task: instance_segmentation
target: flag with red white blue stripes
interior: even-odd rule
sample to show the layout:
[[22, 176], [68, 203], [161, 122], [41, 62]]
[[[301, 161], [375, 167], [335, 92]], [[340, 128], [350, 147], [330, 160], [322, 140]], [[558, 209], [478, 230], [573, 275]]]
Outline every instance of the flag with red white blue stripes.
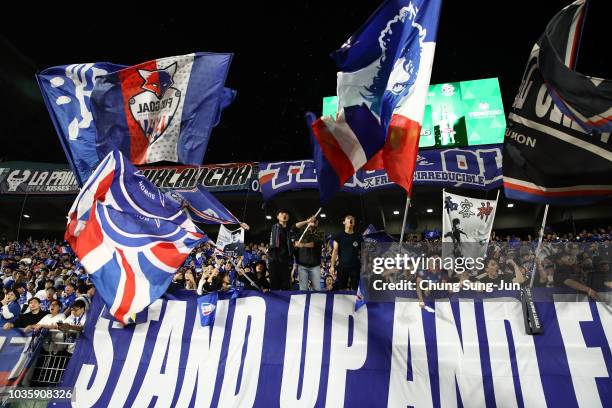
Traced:
[[348, 107], [341, 111], [335, 120], [330, 116], [323, 117], [315, 121], [312, 125], [314, 136], [314, 160], [319, 184], [321, 204], [325, 204], [332, 196], [336, 194], [345, 183], [385, 145], [385, 135], [377, 120], [365, 105]]
[[84, 185], [69, 211], [67, 229], [65, 236], [92, 280], [112, 315], [121, 322], [129, 323], [133, 315], [143, 310], [165, 292], [174, 274], [195, 246], [207, 238], [195, 225], [177, 202], [169, 199], [140, 173], [119, 151], [115, 150], [107, 155]]
[[[384, 138], [381, 151], [369, 158], [365, 169], [371, 170], [384, 168], [390, 180], [411, 192], [421, 126], [433, 63], [441, 0], [386, 0], [374, 13], [332, 56], [339, 68], [337, 84], [338, 107], [341, 114], [352, 108], [361, 119], [358, 123], [375, 121], [381, 129], [376, 132], [355, 127], [349, 122], [349, 126], [361, 142], [365, 138], [374, 139], [377, 146], [381, 132]], [[342, 162], [328, 156], [324, 148], [324, 155], [333, 165], [339, 176], [343, 174], [338, 169]], [[328, 126], [329, 132], [338, 137], [333, 129]], [[351, 160], [353, 165], [362, 163]], [[345, 150], [348, 157], [353, 157]]]
[[202, 161], [212, 129], [219, 121], [222, 110], [233, 102], [236, 92], [223, 87], [233, 55], [228, 53], [197, 53], [161, 58], [98, 76], [91, 97], [92, 113], [96, 130], [96, 149], [100, 157], [118, 147], [136, 165], [166, 160], [197, 165]]

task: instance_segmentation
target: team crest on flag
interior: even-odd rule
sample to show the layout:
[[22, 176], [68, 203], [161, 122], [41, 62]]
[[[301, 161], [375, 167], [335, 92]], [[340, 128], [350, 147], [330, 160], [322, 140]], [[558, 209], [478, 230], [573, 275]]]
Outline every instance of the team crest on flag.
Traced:
[[203, 303], [201, 306], [201, 310], [202, 316], [208, 316], [212, 313], [213, 313], [216, 308], [216, 305], [209, 303]]
[[140, 69], [127, 74], [134, 77], [134, 82], [138, 81], [139, 76], [142, 83], [140, 87], [141, 92], [136, 94], [129, 99], [129, 107], [133, 118], [139, 125], [150, 145], [162, 136], [171, 122], [176, 112], [181, 100], [181, 91], [174, 86], [174, 78], [177, 68], [177, 63], [175, 62], [170, 65], [162, 69], [156, 70], [148, 70]]
[[197, 300], [198, 309], [200, 318], [200, 322], [202, 326], [212, 326], [214, 322], [216, 313], [218, 298], [218, 292], [213, 292], [206, 295], [199, 297]]

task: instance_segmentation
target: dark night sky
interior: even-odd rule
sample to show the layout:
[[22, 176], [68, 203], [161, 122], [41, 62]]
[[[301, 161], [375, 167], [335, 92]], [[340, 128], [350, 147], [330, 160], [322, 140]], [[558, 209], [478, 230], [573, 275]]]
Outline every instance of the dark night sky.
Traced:
[[[198, 51], [235, 52], [226, 85], [239, 91], [237, 99], [224, 113], [220, 125], [213, 131], [204, 163], [301, 159], [310, 157], [310, 149], [303, 114], [310, 109], [320, 115], [322, 97], [335, 94], [336, 69], [328, 54], [339, 47], [367, 18], [378, 7], [379, 1], [328, 1], [317, 3], [295, 2], [291, 5], [244, 7], [235, 2], [213, 9], [190, 10], [178, 7], [181, 17], [159, 14], [147, 17], [138, 12], [111, 15], [96, 11], [96, 18], [86, 21], [76, 15], [63, 20], [45, 17], [30, 17], [23, 21], [16, 20], [0, 27], [0, 107], [4, 118], [0, 122], [1, 160], [18, 160], [66, 162], [64, 155], [34, 80], [34, 73], [49, 66], [83, 62], [106, 61], [130, 65], [153, 59]], [[510, 105], [518, 88], [528, 54], [550, 18], [570, 1], [539, 1], [473, 2], [446, 0], [443, 4], [431, 83], [437, 83], [499, 76], [506, 111]], [[577, 70], [586, 74], [610, 78], [610, 33], [606, 0], [593, 0], [587, 17]]]

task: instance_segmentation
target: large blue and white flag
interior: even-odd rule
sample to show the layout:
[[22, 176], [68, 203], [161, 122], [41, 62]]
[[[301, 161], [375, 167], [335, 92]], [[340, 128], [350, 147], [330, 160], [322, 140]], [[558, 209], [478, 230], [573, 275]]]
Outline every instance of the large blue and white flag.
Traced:
[[223, 110], [232, 103], [237, 91], [223, 87], [233, 54], [193, 53], [185, 55], [158, 59], [130, 67], [106, 62], [64, 65], [46, 69], [36, 76], [45, 102], [69, 162], [81, 187], [102, 159], [115, 148], [119, 150], [135, 164], [144, 164], [162, 161], [169, 161], [198, 165], [202, 162], [212, 128], [218, 124]]
[[[294, 292], [277, 292], [272, 295], [246, 290], [234, 303], [228, 294], [218, 293], [214, 325], [202, 327], [194, 291], [181, 291], [160, 301], [155, 315], [147, 323], [118, 330], [100, 314], [103, 306], [97, 297], [93, 301], [82, 336], [62, 378], [61, 387], [73, 390], [74, 400], [57, 400], [57, 407], [203, 407], [461, 407], [609, 407], [612, 396], [611, 309], [603, 302], [588, 301], [582, 297], [547, 288], [534, 288], [534, 296], [544, 332], [537, 336], [526, 335], [521, 303], [515, 290], [496, 293], [462, 291], [449, 298], [428, 302], [433, 313], [422, 307], [413, 298], [399, 298], [394, 302], [370, 302], [366, 308], [354, 311], [354, 294], [332, 292], [307, 295]], [[7, 339], [2, 353], [12, 345]]]
[[91, 278], [112, 315], [119, 321], [129, 323], [133, 315], [141, 311], [162, 295], [170, 284], [173, 275], [193, 249], [206, 237], [194, 224], [178, 203], [169, 199], [129, 163], [119, 151], [114, 151], [106, 156], [81, 190], [69, 212], [67, 230], [65, 236]]
[[382, 153], [373, 157], [376, 164], [368, 163], [370, 169], [383, 167], [387, 170], [390, 180], [403, 187], [409, 193], [411, 189], [420, 133], [433, 62], [441, 0], [388, 0], [381, 5], [361, 28], [354, 33], [332, 56], [339, 69], [337, 84], [338, 108], [340, 113], [348, 107], [365, 106], [370, 110], [359, 113], [364, 116], [374, 116], [379, 120], [385, 139]]
[[90, 100], [96, 79], [105, 74], [125, 68], [125, 66], [105, 62], [64, 65], [48, 68], [36, 75], [44, 101], [70, 165], [80, 187], [87, 180], [100, 161], [96, 148], [96, 130], [94, 126]]
[[213, 126], [218, 122], [220, 111], [231, 103], [236, 93], [223, 88], [233, 55], [229, 53], [197, 53], [156, 59], [101, 76], [97, 79], [92, 95], [92, 111], [97, 132], [96, 146], [101, 156], [118, 147], [136, 165], [162, 161], [169, 161], [197, 165], [201, 164]]

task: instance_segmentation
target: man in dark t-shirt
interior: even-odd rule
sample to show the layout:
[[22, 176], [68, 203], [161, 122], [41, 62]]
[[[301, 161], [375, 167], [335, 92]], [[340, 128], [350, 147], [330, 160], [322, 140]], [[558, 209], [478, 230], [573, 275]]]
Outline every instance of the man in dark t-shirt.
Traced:
[[301, 241], [295, 242], [296, 253], [296, 262], [298, 266], [299, 289], [303, 291], [308, 290], [310, 280], [310, 287], [316, 291], [320, 291], [321, 268], [320, 268], [324, 233], [318, 227], [318, 221], [316, 217], [312, 215], [309, 219], [295, 223], [295, 229], [306, 228]]
[[[343, 221], [344, 231], [333, 236], [333, 250], [331, 260], [330, 272], [333, 276], [337, 276], [337, 285], [339, 289], [349, 289], [357, 290], [359, 284], [360, 274], [360, 257], [361, 245], [363, 242], [363, 238], [361, 234], [355, 233], [354, 229], [355, 223], [355, 218], [351, 215], [346, 215]], [[336, 261], [338, 265], [336, 273]]]

